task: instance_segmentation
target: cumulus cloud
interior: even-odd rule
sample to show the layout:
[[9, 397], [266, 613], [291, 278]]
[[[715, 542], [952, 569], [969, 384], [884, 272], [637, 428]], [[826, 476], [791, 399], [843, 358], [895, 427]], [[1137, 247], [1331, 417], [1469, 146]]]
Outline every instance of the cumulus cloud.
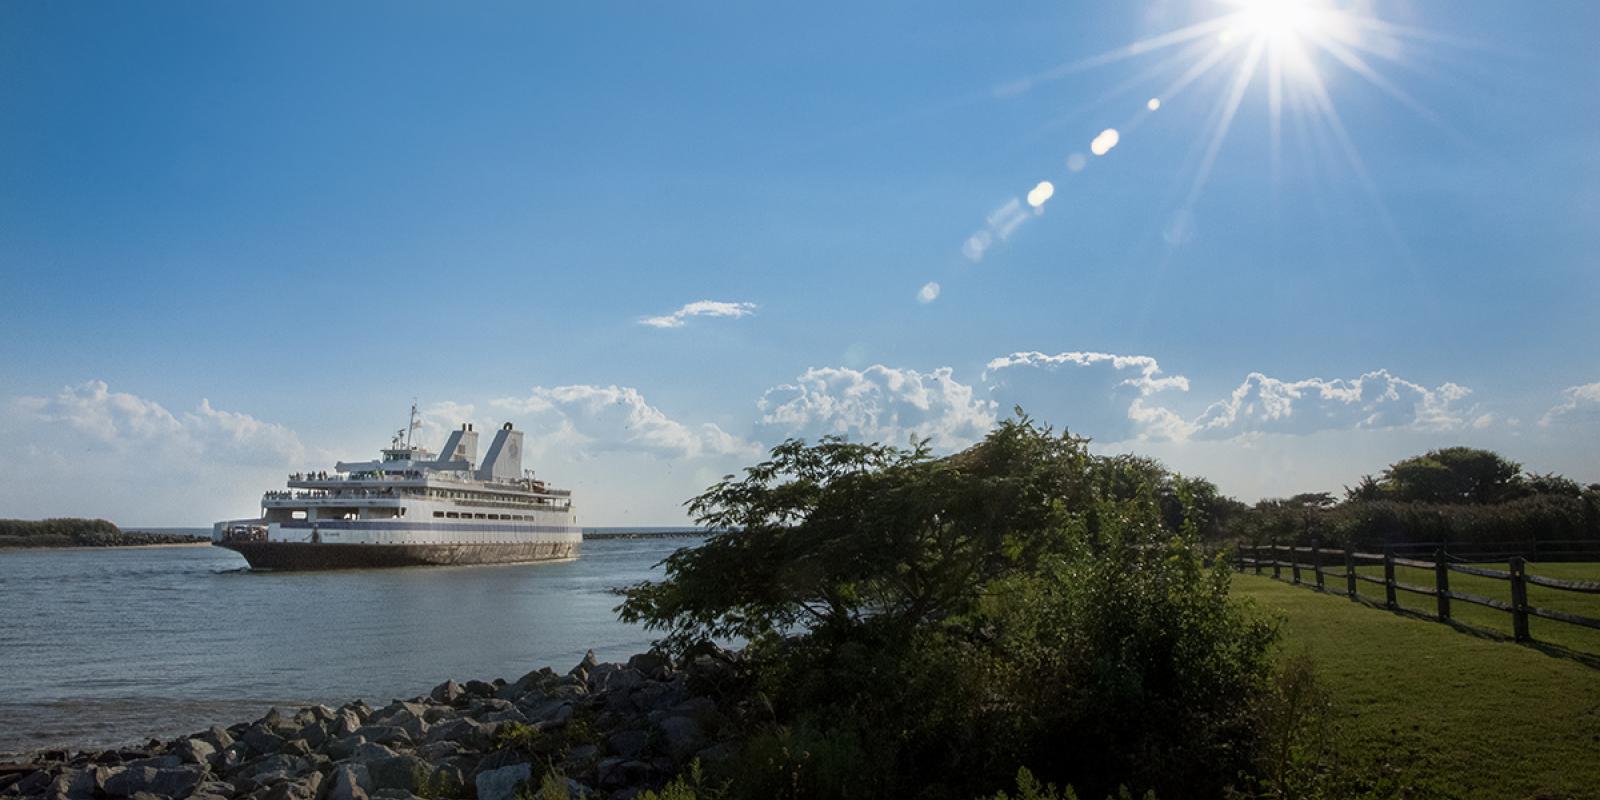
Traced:
[[199, 458], [249, 464], [291, 464], [304, 458], [306, 450], [295, 433], [283, 426], [262, 421], [246, 414], [216, 409], [204, 398], [195, 410], [174, 415], [158, 403], [126, 392], [113, 392], [104, 381], [96, 380], [68, 387], [51, 397], [24, 396], [13, 401], [13, 408], [23, 420], [51, 425], [63, 425], [75, 432], [93, 449], [187, 454]]
[[976, 397], [972, 386], [957, 381], [948, 366], [927, 372], [876, 365], [861, 370], [839, 367], [809, 368], [792, 383], [769, 388], [758, 403], [761, 430], [776, 435], [814, 438], [829, 434], [845, 435], [857, 440], [904, 443], [912, 437], [929, 439], [934, 447], [944, 450], [958, 449], [979, 440], [995, 423], [996, 403]]
[[1143, 355], [1122, 355], [1094, 352], [1065, 352], [1052, 355], [1036, 351], [1015, 353], [989, 361], [981, 377], [992, 398], [1004, 408], [1019, 406], [1038, 418], [1066, 426], [1074, 432], [1110, 442], [1153, 435], [1165, 437], [1180, 429], [1182, 420], [1164, 408], [1147, 406], [1144, 399], [1161, 392], [1189, 390], [1188, 380], [1181, 375], [1165, 376], [1157, 360]]
[[941, 287], [939, 283], [935, 282], [928, 282], [917, 292], [917, 299], [919, 303], [928, 304], [938, 298], [941, 292]]
[[1192, 423], [1195, 438], [1227, 438], [1245, 433], [1274, 433], [1303, 434], [1332, 429], [1375, 429], [1409, 427], [1424, 430], [1454, 430], [1465, 426], [1472, 410], [1461, 405], [1472, 390], [1450, 382], [1431, 389], [1393, 375], [1386, 370], [1377, 370], [1353, 379], [1282, 381], [1257, 372], [1249, 374], [1228, 398], [1212, 404]]
[[647, 317], [640, 320], [640, 324], [658, 328], [676, 328], [684, 326], [687, 319], [698, 316], [736, 318], [753, 315], [758, 308], [756, 304], [748, 302], [730, 302], [702, 300], [689, 303], [668, 315]]
[[526, 397], [496, 399], [490, 404], [499, 409], [529, 418], [536, 439], [546, 447], [555, 444], [574, 446], [588, 452], [607, 451], [637, 451], [670, 458], [696, 458], [706, 456], [753, 456], [762, 452], [759, 447], [710, 423], [693, 426], [672, 419], [659, 409], [649, 404], [637, 389], [619, 386], [569, 385], [554, 387], [534, 387]]
[[1562, 393], [1562, 402], [1548, 410], [1539, 421], [1539, 425], [1546, 427], [1556, 424], [1585, 421], [1593, 422], [1600, 421], [1600, 382], [1567, 387]]
[[326, 451], [307, 449], [294, 431], [241, 412], [219, 409], [203, 398], [192, 410], [172, 412], [158, 402], [127, 392], [113, 391], [104, 381], [94, 380], [64, 388], [53, 395], [15, 397], [0, 406], [0, 446], [19, 457], [0, 462], [0, 483], [11, 491], [6, 513], [21, 516], [102, 516], [123, 524], [205, 524], [222, 517], [239, 517], [255, 512], [262, 490], [280, 484], [286, 472], [332, 463]]

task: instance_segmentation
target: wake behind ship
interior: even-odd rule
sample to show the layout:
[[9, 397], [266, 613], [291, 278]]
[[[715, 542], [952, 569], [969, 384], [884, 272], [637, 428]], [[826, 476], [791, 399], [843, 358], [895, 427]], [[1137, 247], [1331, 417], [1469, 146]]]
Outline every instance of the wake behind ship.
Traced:
[[522, 470], [522, 434], [507, 423], [496, 432], [481, 463], [477, 462], [478, 434], [469, 423], [452, 432], [439, 456], [409, 442], [409, 431], [417, 426], [414, 407], [412, 422], [375, 461], [336, 464], [335, 471], [289, 475], [287, 491], [269, 491], [262, 498], [262, 517], [218, 522], [213, 527], [213, 545], [239, 551], [253, 569], [292, 570], [512, 563], [576, 558], [582, 541], [569, 490], [551, 488]]

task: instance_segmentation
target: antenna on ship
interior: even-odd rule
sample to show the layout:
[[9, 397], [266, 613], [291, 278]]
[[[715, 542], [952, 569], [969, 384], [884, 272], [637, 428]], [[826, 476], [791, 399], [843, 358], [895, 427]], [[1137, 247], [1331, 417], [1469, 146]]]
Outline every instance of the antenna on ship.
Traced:
[[410, 415], [405, 438], [405, 447], [409, 450], [411, 447], [411, 440], [412, 432], [419, 427], [420, 423], [418, 416], [416, 398], [414, 398], [410, 408]]

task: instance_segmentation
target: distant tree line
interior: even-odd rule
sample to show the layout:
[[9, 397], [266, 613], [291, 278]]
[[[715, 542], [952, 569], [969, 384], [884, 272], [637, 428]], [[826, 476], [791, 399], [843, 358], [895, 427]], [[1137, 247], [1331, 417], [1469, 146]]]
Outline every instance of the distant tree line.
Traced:
[[1433, 544], [1464, 548], [1513, 545], [1531, 546], [1539, 542], [1582, 542], [1574, 550], [1600, 549], [1600, 484], [1582, 485], [1561, 475], [1526, 472], [1520, 464], [1487, 450], [1452, 446], [1395, 462], [1377, 476], [1365, 475], [1339, 497], [1327, 492], [1302, 493], [1287, 498], [1263, 499], [1250, 508], [1222, 497], [1215, 512], [1221, 523], [1207, 530], [1213, 537], [1259, 543], [1270, 541], [1305, 544], [1315, 539], [1331, 546], [1378, 548], [1388, 544]]
[[169, 534], [126, 532], [111, 522], [103, 519], [51, 518], [39, 520], [0, 519], [0, 548], [59, 547], [94, 547], [176, 543], [195, 541], [192, 537]]

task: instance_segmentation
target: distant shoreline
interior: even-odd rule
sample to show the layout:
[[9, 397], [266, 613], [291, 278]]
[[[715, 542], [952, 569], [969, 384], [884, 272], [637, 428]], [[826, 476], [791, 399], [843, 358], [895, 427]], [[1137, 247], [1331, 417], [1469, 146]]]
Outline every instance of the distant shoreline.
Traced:
[[118, 550], [173, 548], [210, 547], [212, 542], [201, 540], [192, 541], [102, 545], [85, 544], [81, 545], [67, 544], [29, 545], [12, 545], [0, 546], [0, 554], [28, 552]]

